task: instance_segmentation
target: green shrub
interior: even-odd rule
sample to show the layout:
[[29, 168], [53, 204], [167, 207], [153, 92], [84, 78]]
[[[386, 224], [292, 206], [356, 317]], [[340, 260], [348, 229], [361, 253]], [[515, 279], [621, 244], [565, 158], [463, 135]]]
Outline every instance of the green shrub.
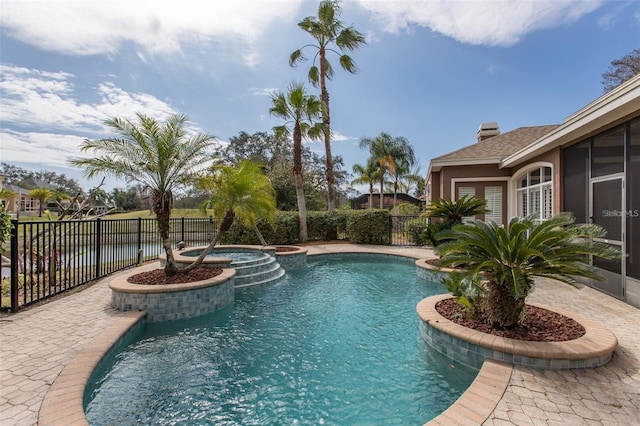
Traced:
[[477, 275], [470, 277], [459, 271], [452, 271], [444, 276], [440, 281], [455, 298], [457, 302], [465, 309], [469, 317], [473, 317], [480, 312], [479, 306], [482, 298], [485, 292], [485, 288], [483, 287], [481, 278]]
[[439, 221], [427, 224], [424, 230], [422, 235], [423, 241], [432, 246], [432, 247], [436, 247], [442, 242], [437, 239], [438, 233], [444, 230], [451, 229], [452, 225], [451, 223], [444, 221]]
[[402, 203], [397, 205], [390, 211], [390, 215], [395, 216], [418, 216], [420, 213], [420, 208], [414, 204], [408, 203]]
[[389, 244], [389, 210], [366, 210], [354, 211], [349, 214], [346, 221], [346, 229], [349, 240], [354, 243], [367, 244]]

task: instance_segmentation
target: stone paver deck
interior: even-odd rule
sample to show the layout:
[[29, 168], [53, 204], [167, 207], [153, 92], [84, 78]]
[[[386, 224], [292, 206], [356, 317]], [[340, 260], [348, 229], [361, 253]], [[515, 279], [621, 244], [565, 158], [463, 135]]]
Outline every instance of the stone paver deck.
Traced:
[[[596, 369], [547, 371], [518, 367], [510, 368], [490, 367], [488, 374], [502, 374], [501, 381], [508, 382], [506, 389], [484, 425], [627, 425], [640, 424], [640, 310], [587, 287], [578, 289], [548, 280], [539, 280], [530, 300], [563, 308], [602, 322], [616, 334], [619, 345], [610, 364]], [[65, 367], [92, 342], [100, 341], [104, 330], [120, 321], [128, 314], [117, 311], [110, 307], [110, 292], [105, 279], [82, 291], [17, 314], [0, 317], [0, 422], [3, 426], [36, 424], [44, 396]], [[362, 251], [404, 255], [418, 258], [431, 256], [430, 249], [374, 246], [359, 246], [347, 244], [308, 245], [309, 254], [317, 254]], [[466, 418], [454, 417], [456, 424], [478, 424], [476, 413]], [[462, 396], [468, 401], [478, 401], [480, 396], [469, 393]]]

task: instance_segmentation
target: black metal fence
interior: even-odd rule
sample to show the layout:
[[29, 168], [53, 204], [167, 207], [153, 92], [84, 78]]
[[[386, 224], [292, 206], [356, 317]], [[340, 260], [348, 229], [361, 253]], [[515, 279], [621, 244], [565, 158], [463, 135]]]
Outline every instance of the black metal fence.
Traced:
[[422, 234], [427, 225], [428, 221], [427, 217], [411, 216], [389, 216], [389, 240], [391, 245], [423, 245], [423, 238]]
[[[163, 250], [157, 231], [156, 219], [104, 219], [61, 221], [12, 221], [13, 226], [10, 245], [10, 266], [1, 269], [2, 291], [0, 301], [0, 310], [17, 312], [20, 308], [51, 297], [118, 271], [157, 257]], [[218, 231], [212, 218], [180, 218], [171, 220], [170, 240], [173, 248], [178, 241], [184, 241], [190, 246], [208, 244]], [[428, 220], [417, 216], [389, 216], [389, 244], [394, 245], [422, 245], [421, 234]]]
[[[53, 296], [147, 260], [155, 259], [163, 251], [155, 219], [103, 219], [63, 221], [12, 221], [13, 226], [10, 245], [10, 265], [1, 269], [2, 289], [0, 301], [0, 310], [16, 312], [21, 308]], [[190, 246], [208, 244], [216, 233], [216, 226], [212, 218], [180, 218], [171, 220], [170, 240], [173, 247], [179, 241], [184, 241]]]

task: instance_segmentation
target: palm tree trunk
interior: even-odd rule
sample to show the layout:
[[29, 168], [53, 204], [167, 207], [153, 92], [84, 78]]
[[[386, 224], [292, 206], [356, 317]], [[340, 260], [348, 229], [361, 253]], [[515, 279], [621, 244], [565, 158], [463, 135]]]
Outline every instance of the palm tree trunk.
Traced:
[[380, 183], [380, 209], [383, 209], [384, 207], [383, 201], [384, 193], [384, 178], [381, 178]]
[[329, 102], [329, 94], [326, 87], [326, 79], [325, 48], [320, 48], [320, 74], [321, 100], [323, 105], [322, 114], [322, 120], [325, 127], [324, 139], [326, 160], [325, 159], [328, 196], [328, 209], [329, 213], [333, 213], [335, 209], [335, 181], [333, 161], [331, 149], [330, 111]]
[[266, 246], [268, 245], [266, 241], [264, 240], [263, 236], [258, 228], [256, 224], [254, 224], [253, 227], [254, 231], [256, 234], [262, 246]]
[[299, 242], [305, 242], [308, 240], [307, 221], [306, 201], [304, 196], [304, 192], [302, 176], [302, 136], [299, 122], [297, 122], [294, 128], [293, 140], [294, 142], [294, 147], [293, 151], [294, 159], [293, 171], [298, 209], [299, 221]]
[[298, 207], [299, 221], [299, 242], [303, 243], [308, 241], [308, 237], [307, 220], [307, 216], [306, 201], [304, 196], [302, 175], [298, 173], [294, 173], [294, 177], [296, 190], [296, 194]]
[[493, 281], [487, 282], [487, 291], [483, 298], [487, 302], [482, 304], [482, 309], [494, 328], [508, 328], [517, 325], [524, 315], [525, 305], [525, 298], [515, 298], [508, 289], [507, 285], [498, 283]]
[[233, 211], [229, 210], [226, 214], [220, 225], [217, 233], [215, 237], [196, 259], [194, 262], [184, 268], [183, 271], [186, 273], [192, 270], [201, 265], [206, 256], [210, 253], [217, 244], [223, 233], [228, 231], [233, 223], [234, 217], [235, 217]]
[[170, 234], [170, 215], [172, 202], [172, 198], [171, 194], [154, 194], [153, 201], [153, 209], [156, 216], [157, 225], [159, 237], [161, 238], [163, 248], [166, 254], [166, 258], [165, 274], [169, 276], [175, 274], [177, 270], [169, 236]]
[[369, 184], [369, 209], [373, 209], [373, 184], [371, 181]]

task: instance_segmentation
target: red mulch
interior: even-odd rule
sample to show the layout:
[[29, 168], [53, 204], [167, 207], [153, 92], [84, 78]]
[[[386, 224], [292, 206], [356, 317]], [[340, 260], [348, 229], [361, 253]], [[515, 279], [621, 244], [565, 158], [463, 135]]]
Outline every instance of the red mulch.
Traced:
[[452, 298], [440, 301], [435, 305], [436, 311], [446, 318], [460, 325], [482, 332], [498, 336], [515, 339], [529, 341], [554, 342], [567, 341], [577, 339], [585, 334], [584, 327], [572, 319], [560, 314], [542, 308], [526, 305], [525, 310], [525, 319], [515, 327], [507, 329], [495, 329], [480, 315], [477, 319], [470, 319], [466, 318], [464, 309]]
[[205, 280], [212, 278], [221, 274], [223, 270], [222, 268], [213, 268], [200, 266], [186, 273], [178, 271], [175, 275], [169, 276], [166, 275], [163, 268], [153, 270], [133, 275], [126, 280], [129, 282], [135, 284], [150, 285], [173, 284], [187, 283]]
[[286, 246], [276, 246], [276, 252], [281, 252], [279, 253], [286, 252], [298, 251], [299, 249], [298, 247]]

